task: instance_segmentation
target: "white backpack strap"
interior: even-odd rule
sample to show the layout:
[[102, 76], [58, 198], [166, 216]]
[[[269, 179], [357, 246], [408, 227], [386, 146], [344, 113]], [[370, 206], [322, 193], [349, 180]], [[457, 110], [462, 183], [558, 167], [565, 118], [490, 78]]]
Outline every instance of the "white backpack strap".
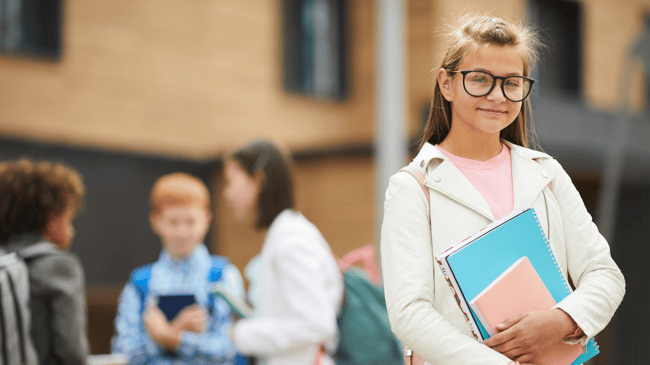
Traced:
[[15, 253], [11, 253], [7, 254], [1, 253], [0, 260], [0, 267], [7, 266], [13, 263], [18, 261], [19, 259], [18, 255]]
[[49, 254], [56, 253], [58, 249], [53, 244], [46, 241], [43, 241], [30, 245], [19, 251], [18, 250], [18, 255], [24, 259], [28, 259]]
[[[428, 214], [429, 220], [431, 223], [430, 198], [430, 192], [428, 187], [424, 185], [425, 176], [420, 170], [410, 165], [408, 165], [400, 170], [408, 173], [416, 179], [426, 198], [428, 206]], [[404, 345], [403, 353], [404, 357], [404, 365], [423, 365], [427, 362], [420, 356], [414, 352], [406, 345]]]
[[419, 170], [409, 165], [398, 171], [403, 171], [408, 173], [414, 177], [417, 181], [421, 188], [426, 198], [429, 209], [428, 216], [431, 221], [430, 202], [430, 192], [428, 187], [424, 185], [425, 175]]

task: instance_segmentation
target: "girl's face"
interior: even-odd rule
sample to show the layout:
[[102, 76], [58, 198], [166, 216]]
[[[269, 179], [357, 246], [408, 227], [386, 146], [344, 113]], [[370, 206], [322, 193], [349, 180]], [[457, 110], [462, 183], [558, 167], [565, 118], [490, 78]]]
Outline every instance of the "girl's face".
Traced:
[[259, 179], [249, 176], [238, 163], [230, 159], [225, 166], [225, 174], [226, 186], [224, 190], [224, 197], [227, 201], [232, 209], [235, 217], [238, 221], [246, 221], [250, 216], [252, 211], [257, 205], [256, 203], [258, 198], [261, 186]]
[[[438, 73], [438, 80], [443, 96], [451, 103], [452, 115], [452, 122], [450, 135], [454, 129], [456, 133], [470, 133], [475, 135], [498, 136], [501, 131], [513, 122], [521, 110], [522, 102], [512, 102], [504, 96], [501, 87], [501, 81], [497, 79], [497, 83], [489, 94], [481, 97], [473, 97], [466, 92], [463, 86], [463, 75], [459, 72], [451, 74], [442, 69]], [[524, 64], [521, 56], [513, 47], [488, 45], [479, 47], [467, 53], [461, 63], [458, 71], [471, 70], [485, 71], [495, 76], [523, 76]]]

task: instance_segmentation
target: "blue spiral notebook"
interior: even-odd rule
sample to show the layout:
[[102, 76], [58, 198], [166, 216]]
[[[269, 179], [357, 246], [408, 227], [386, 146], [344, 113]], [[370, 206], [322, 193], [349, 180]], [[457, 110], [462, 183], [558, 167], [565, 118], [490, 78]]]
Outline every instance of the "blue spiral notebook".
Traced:
[[[526, 255], [557, 303], [573, 292], [558, 264], [544, 232], [533, 209], [517, 209], [436, 257], [450, 285], [478, 340], [489, 338], [489, 334], [481, 324], [477, 317], [468, 305], [469, 301], [475, 297], [514, 263]], [[592, 338], [586, 346], [586, 351], [572, 363], [581, 364], [599, 353], [598, 346]]]

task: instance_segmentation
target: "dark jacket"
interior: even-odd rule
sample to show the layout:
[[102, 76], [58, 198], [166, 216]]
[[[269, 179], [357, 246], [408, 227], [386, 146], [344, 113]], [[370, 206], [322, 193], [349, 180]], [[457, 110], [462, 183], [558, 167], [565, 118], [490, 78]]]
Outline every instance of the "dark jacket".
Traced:
[[[31, 332], [39, 359], [39, 363], [43, 365], [63, 364], [68, 365], [86, 364], [89, 351], [89, 347], [87, 335], [87, 321], [85, 283], [83, 268], [78, 257], [73, 253], [56, 248], [53, 244], [47, 243], [52, 247], [46, 248], [46, 252], [25, 259], [29, 270], [30, 286]], [[2, 248], [6, 252], [19, 252], [33, 245], [46, 242], [43, 237], [35, 234], [27, 234], [11, 238]]]

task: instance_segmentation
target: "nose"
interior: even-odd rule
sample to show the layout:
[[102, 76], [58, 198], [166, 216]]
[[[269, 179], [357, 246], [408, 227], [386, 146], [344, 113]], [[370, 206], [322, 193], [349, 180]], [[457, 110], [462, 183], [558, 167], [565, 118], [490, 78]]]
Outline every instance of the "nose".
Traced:
[[503, 80], [495, 80], [495, 82], [494, 86], [492, 90], [487, 96], [488, 100], [490, 100], [498, 102], [502, 102], [506, 100], [502, 87]]

